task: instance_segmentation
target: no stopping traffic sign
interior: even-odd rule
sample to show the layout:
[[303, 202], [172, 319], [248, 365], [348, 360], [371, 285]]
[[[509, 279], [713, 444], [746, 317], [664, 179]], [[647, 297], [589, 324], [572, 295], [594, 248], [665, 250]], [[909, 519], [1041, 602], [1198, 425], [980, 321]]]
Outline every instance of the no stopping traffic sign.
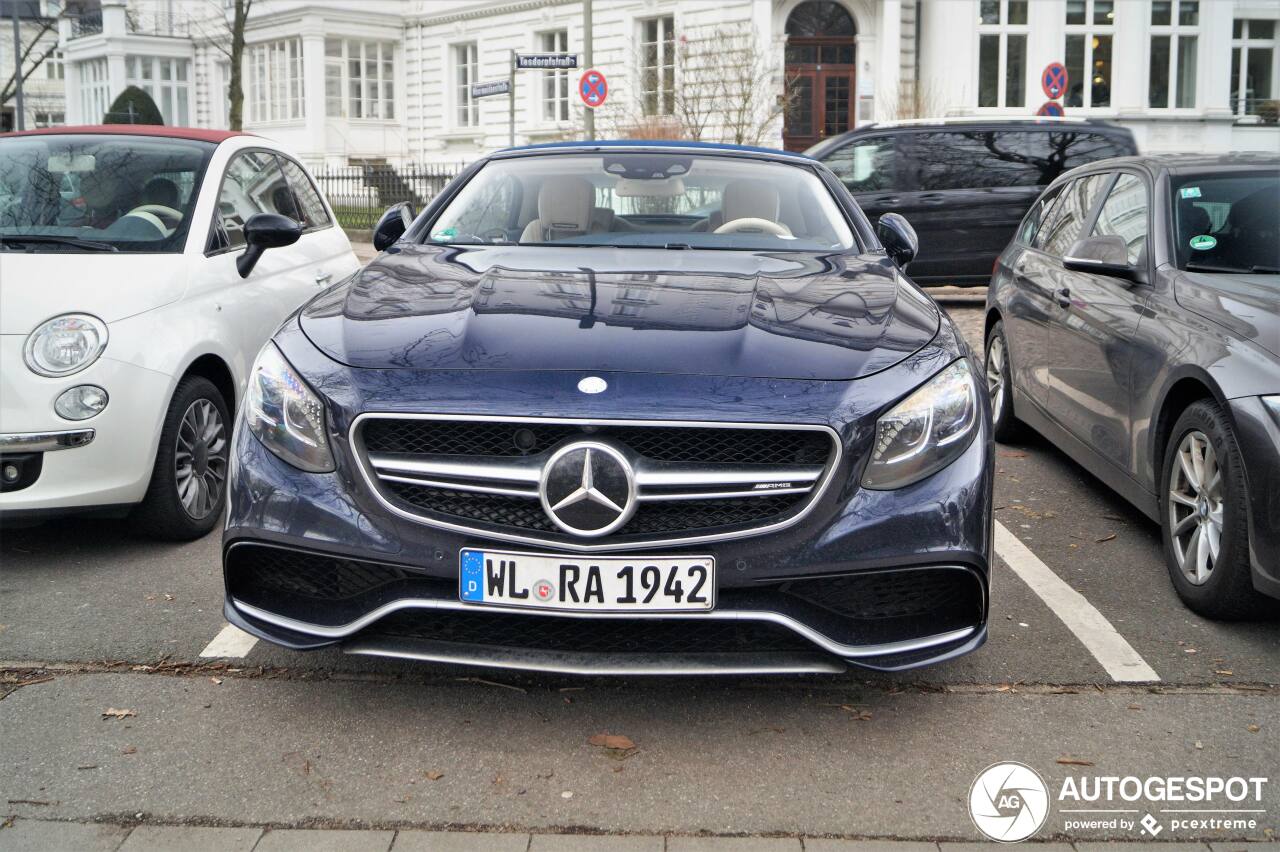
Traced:
[[605, 103], [608, 93], [608, 85], [605, 75], [593, 68], [587, 70], [581, 75], [578, 88], [580, 96], [585, 106], [592, 109], [600, 107]]

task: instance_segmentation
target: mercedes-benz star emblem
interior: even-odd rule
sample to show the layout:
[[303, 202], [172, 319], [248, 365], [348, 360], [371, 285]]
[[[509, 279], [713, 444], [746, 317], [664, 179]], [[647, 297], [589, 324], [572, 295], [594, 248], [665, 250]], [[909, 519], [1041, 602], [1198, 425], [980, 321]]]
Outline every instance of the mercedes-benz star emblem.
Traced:
[[539, 495], [543, 509], [557, 527], [573, 535], [585, 537], [603, 536], [623, 526], [632, 516], [636, 507], [636, 493], [634, 472], [626, 457], [617, 449], [607, 444], [593, 441], [580, 441], [565, 446], [555, 452], [543, 467], [539, 488]]

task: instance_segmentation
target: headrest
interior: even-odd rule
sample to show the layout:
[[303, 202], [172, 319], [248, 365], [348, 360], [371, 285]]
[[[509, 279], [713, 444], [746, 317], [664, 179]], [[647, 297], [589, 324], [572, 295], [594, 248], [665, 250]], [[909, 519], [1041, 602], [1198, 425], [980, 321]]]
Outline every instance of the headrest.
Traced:
[[589, 230], [593, 208], [594, 190], [590, 182], [580, 177], [560, 177], [546, 180], [540, 187], [538, 199], [538, 220], [545, 234], [570, 232], [585, 233]]
[[724, 190], [721, 206], [725, 222], [746, 218], [759, 218], [775, 222], [779, 220], [780, 206], [779, 193], [773, 185], [762, 181], [738, 180], [727, 184]]
[[1212, 222], [1209, 213], [1201, 207], [1194, 205], [1184, 205], [1180, 213], [1181, 236], [1185, 238], [1209, 233], [1212, 227]]

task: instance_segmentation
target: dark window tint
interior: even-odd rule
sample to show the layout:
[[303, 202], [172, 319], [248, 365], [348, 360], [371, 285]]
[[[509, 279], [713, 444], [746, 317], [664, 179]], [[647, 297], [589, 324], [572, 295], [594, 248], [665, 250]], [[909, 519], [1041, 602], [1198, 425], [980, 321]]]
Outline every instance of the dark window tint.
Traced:
[[301, 167], [296, 162], [281, 156], [280, 161], [289, 184], [297, 201], [297, 215], [292, 216], [308, 230], [326, 227], [331, 223], [319, 194]]
[[1146, 187], [1140, 178], [1133, 174], [1122, 173], [1108, 195], [1100, 210], [1093, 231], [1094, 235], [1114, 235], [1122, 237], [1126, 243], [1129, 263], [1136, 264], [1144, 251], [1147, 240], [1149, 209]]
[[1100, 191], [1109, 179], [1111, 175], [1099, 174], [1075, 180], [1062, 194], [1053, 211], [1052, 221], [1047, 224], [1047, 232], [1042, 242], [1038, 234], [1036, 242], [1048, 253], [1058, 257], [1062, 257], [1080, 236]]
[[838, 148], [822, 161], [834, 172], [851, 192], [857, 193], [883, 190], [895, 188], [895, 162], [893, 137], [883, 136], [860, 139]]
[[245, 246], [244, 225], [254, 215], [265, 212], [277, 213], [295, 218], [296, 206], [293, 195], [273, 153], [265, 151], [248, 151], [235, 156], [229, 164], [221, 185], [209, 249], [216, 250]]
[[1041, 224], [1046, 219], [1045, 213], [1050, 210], [1060, 194], [1060, 187], [1046, 193], [1032, 205], [1019, 228], [1018, 240], [1023, 243], [1031, 244], [1037, 233]]
[[909, 150], [905, 156], [915, 167], [920, 190], [1048, 185], [1064, 172], [1079, 165], [1105, 158], [1133, 153], [1132, 147], [1110, 137], [1099, 134], [1073, 131], [1013, 130], [986, 131], [941, 131], [910, 134]]
[[1176, 260], [1180, 269], [1218, 269], [1229, 272], [1275, 273], [1280, 270], [1280, 173], [1273, 171], [1255, 171], [1181, 176], [1173, 181], [1171, 186], [1175, 217]]

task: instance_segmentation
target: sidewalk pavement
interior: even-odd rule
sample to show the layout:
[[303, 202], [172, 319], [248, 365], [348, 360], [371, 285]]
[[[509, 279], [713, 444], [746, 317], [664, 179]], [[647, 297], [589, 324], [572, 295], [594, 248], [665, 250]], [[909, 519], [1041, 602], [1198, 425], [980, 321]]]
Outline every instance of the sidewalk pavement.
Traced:
[[[242, 852], [977, 852], [984, 844], [966, 843], [798, 838], [500, 833], [494, 832], [442, 832], [417, 830], [263, 829], [252, 827], [211, 827], [140, 825], [133, 827], [103, 823], [84, 823], [23, 819], [0, 820], [0, 852]], [[1278, 852], [1280, 843], [1163, 843], [1158, 847], [1165, 852]], [[1031, 843], [1036, 852], [1134, 852], [1140, 843], [1047, 843]]]

